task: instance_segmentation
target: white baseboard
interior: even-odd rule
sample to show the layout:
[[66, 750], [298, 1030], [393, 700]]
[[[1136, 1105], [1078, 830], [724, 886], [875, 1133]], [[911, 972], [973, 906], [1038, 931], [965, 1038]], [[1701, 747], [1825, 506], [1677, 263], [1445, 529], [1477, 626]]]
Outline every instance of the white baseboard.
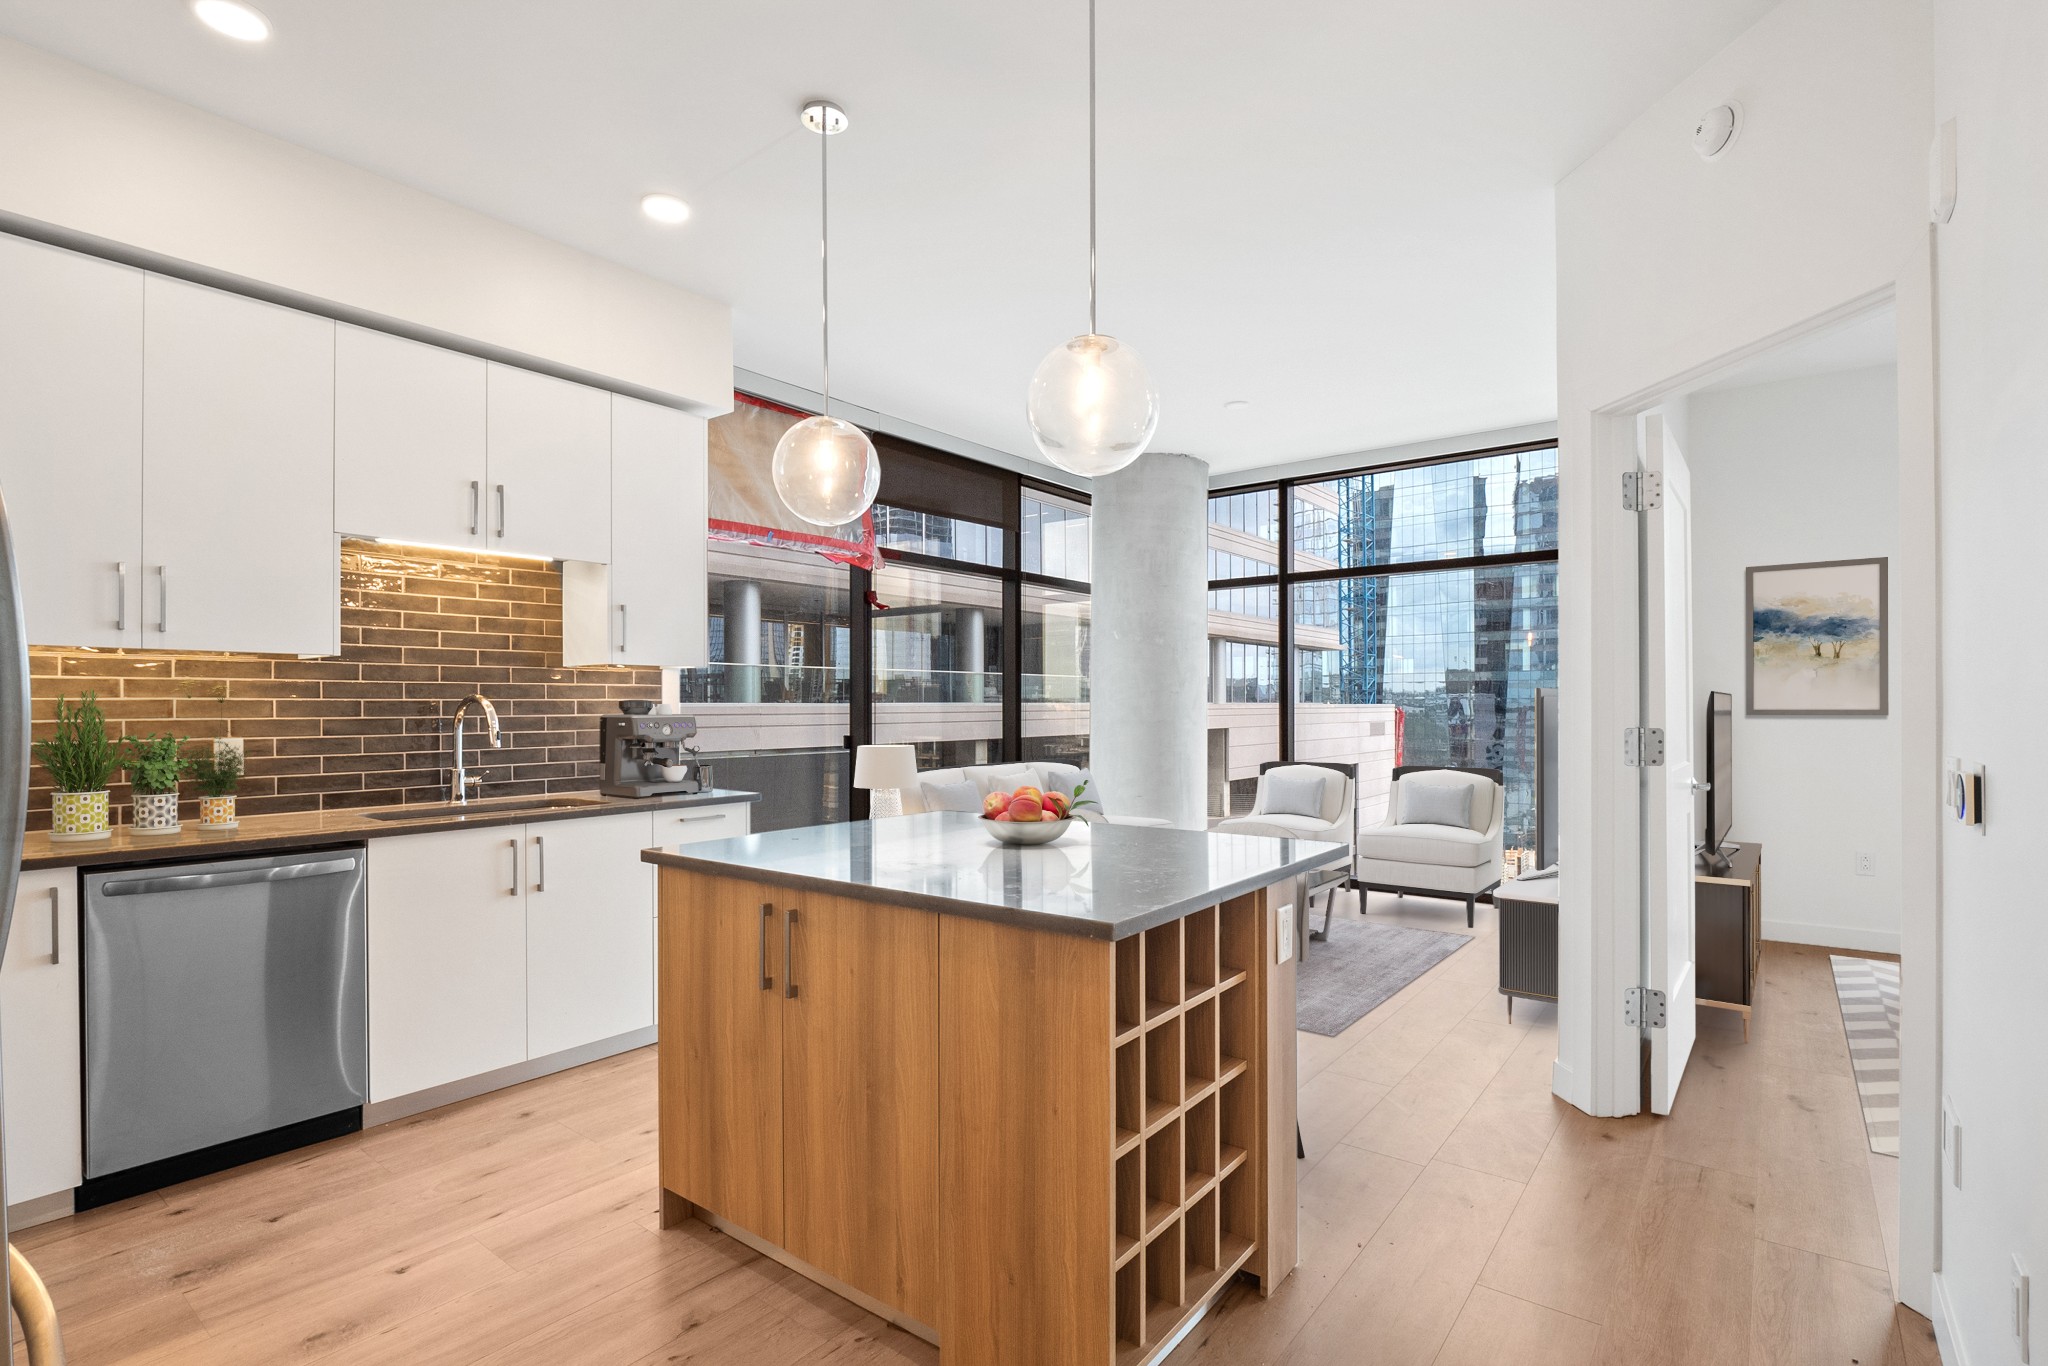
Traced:
[[1847, 950], [1899, 954], [1901, 950], [1901, 933], [1897, 931], [1780, 920], [1766, 916], [1762, 925], [1765, 940]]
[[1931, 1319], [1941, 1359], [1945, 1366], [1970, 1366], [1970, 1360], [1957, 1324], [1942, 1274], [1936, 1271], [1932, 1276], [1934, 1301], [1937, 1312]]
[[657, 1039], [657, 1027], [649, 1027], [428, 1089], [369, 1104], [363, 1110], [363, 1127], [367, 1129], [388, 1123], [655, 1043]]

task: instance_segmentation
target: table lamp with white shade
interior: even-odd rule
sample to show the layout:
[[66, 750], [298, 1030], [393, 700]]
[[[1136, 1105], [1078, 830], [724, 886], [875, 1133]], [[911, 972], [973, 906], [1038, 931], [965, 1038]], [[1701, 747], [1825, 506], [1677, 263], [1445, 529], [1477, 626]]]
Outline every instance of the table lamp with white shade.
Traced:
[[907, 744], [861, 745], [856, 751], [852, 782], [854, 787], [869, 790], [871, 794], [870, 817], [896, 816], [902, 814], [901, 791], [918, 783], [915, 747]]

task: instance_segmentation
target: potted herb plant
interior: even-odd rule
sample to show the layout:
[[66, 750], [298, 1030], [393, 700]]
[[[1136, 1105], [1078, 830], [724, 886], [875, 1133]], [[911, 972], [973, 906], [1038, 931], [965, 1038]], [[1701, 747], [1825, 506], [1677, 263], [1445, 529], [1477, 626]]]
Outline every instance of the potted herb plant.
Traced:
[[183, 737], [160, 734], [126, 740], [123, 767], [128, 771], [134, 799], [133, 829], [139, 834], [173, 834], [181, 830], [178, 785], [190, 765], [181, 752]]
[[243, 761], [240, 753], [229, 745], [218, 745], [192, 762], [189, 770], [202, 793], [200, 804], [200, 828], [204, 831], [232, 830], [238, 826], [235, 793], [243, 773]]
[[75, 707], [62, 695], [57, 701], [56, 730], [50, 737], [33, 745], [36, 758], [50, 775], [54, 787], [52, 841], [103, 840], [110, 834], [108, 784], [118, 765], [115, 747], [107, 733], [105, 719], [94, 692], [86, 692]]

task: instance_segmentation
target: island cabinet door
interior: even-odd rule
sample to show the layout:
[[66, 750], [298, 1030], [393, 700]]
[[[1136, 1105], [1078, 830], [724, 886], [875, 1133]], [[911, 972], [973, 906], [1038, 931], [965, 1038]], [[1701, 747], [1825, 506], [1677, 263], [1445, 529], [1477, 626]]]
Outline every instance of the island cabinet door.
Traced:
[[793, 1255], [926, 1325], [936, 1325], [939, 1309], [939, 917], [932, 912], [808, 893], [788, 904], [792, 916], [784, 1029], [784, 1178], [786, 1247]]
[[661, 1091], [660, 1162], [663, 1188], [777, 1245], [784, 1243], [783, 1126], [784, 1027], [782, 913], [790, 894], [771, 887], [662, 868], [660, 897], [659, 1012]]

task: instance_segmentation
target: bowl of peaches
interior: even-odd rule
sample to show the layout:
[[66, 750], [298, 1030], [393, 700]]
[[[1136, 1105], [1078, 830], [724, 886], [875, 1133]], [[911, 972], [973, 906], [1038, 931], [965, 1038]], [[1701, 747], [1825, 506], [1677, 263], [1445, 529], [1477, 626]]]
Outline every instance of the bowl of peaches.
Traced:
[[1060, 838], [1075, 821], [1075, 806], [1087, 804], [1078, 788], [1073, 797], [1059, 790], [1045, 791], [1027, 784], [1010, 792], [992, 792], [984, 799], [982, 819], [989, 831], [1000, 843], [1019, 846], [1048, 844]]

